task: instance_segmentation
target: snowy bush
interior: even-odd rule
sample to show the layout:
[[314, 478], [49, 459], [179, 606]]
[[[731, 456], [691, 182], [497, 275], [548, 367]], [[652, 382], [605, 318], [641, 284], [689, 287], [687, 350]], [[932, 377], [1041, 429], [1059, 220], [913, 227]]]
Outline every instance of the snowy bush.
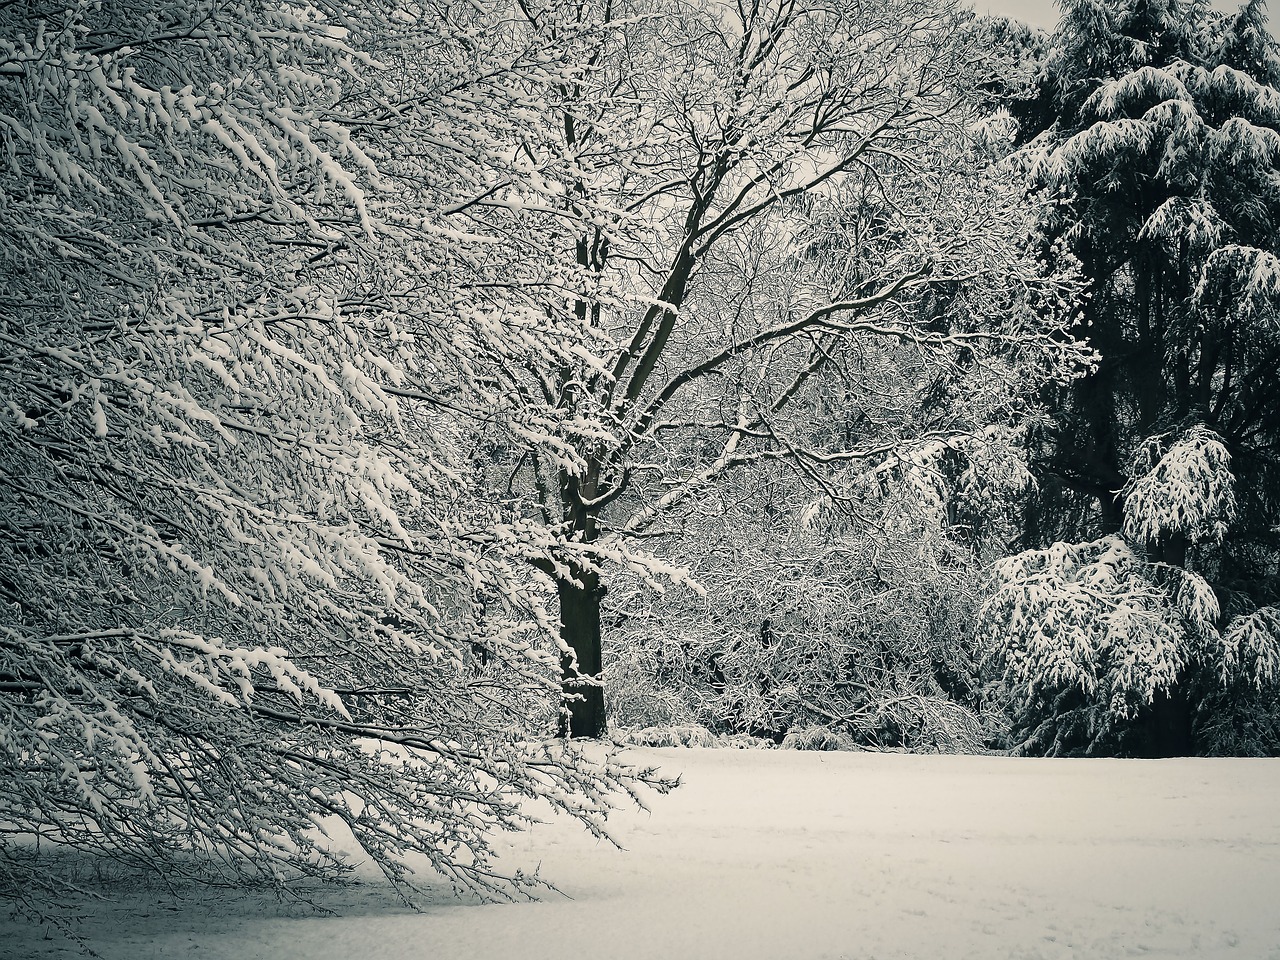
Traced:
[[685, 648], [676, 642], [667, 643], [659, 637], [656, 642], [645, 644], [632, 641], [616, 652], [609, 665], [605, 690], [606, 704], [611, 725], [615, 730], [685, 726], [697, 723], [696, 710], [684, 696], [678, 684], [671, 682], [691, 666], [685, 657]]
[[615, 727], [611, 738], [617, 743], [652, 747], [703, 747], [725, 749], [770, 749], [777, 745], [771, 740], [753, 737], [743, 734], [718, 734], [699, 724], [680, 724], [658, 725], [643, 727]]
[[[1185, 669], [1204, 643], [1216, 641], [1217, 603], [1207, 585], [1193, 574], [1155, 567], [1120, 537], [1111, 537], [1080, 545], [1057, 543], [1044, 550], [1028, 551], [995, 564], [995, 589], [979, 614], [1013, 697], [1023, 711], [1037, 713], [1036, 705], [1055, 704], [1044, 716], [1045, 729], [1026, 730], [1027, 742], [1054, 754], [1090, 747], [1116, 722], [1127, 720], [1179, 683]], [[1063, 695], [1077, 698], [1088, 718], [1066, 721], [1059, 712]], [[1062, 723], [1073, 737], [1085, 731], [1088, 739], [1081, 744], [1047, 728]]]
[[[1000, 742], [1003, 721], [981, 705], [970, 623], [980, 568], [973, 552], [1008, 529], [1001, 512], [1025, 480], [1014, 452], [974, 442], [959, 456], [947, 444], [932, 444], [923, 451], [887, 457], [854, 473], [848, 481], [863, 520], [820, 501], [762, 521], [732, 489], [701, 507], [709, 516], [724, 503], [727, 513], [716, 523], [721, 542], [687, 559], [693, 576], [708, 588], [705, 595], [673, 590], [661, 598], [637, 588], [610, 593], [611, 659], [605, 678], [612, 709], [630, 723], [700, 723], [718, 734], [742, 734], [779, 743], [806, 730], [823, 729], [860, 746], [967, 752], [984, 751]], [[780, 480], [763, 472], [770, 496], [780, 497], [785, 488]]]
[[[940, 683], [955, 683], [955, 696], [964, 696], [971, 668], [930, 633], [929, 617], [936, 616], [946, 623], [945, 599], [930, 611], [914, 605], [907, 591], [885, 591], [882, 596], [850, 597], [841, 603], [850, 619], [824, 625], [814, 604], [785, 611], [771, 595], [772, 605], [734, 613], [746, 622], [732, 625], [710, 618], [699, 601], [674, 625], [681, 633], [660, 632], [661, 623], [620, 621], [606, 685], [621, 717], [655, 717], [654, 723], [685, 723], [689, 717], [720, 735], [746, 735], [780, 743], [793, 731], [821, 725], [864, 745], [909, 747], [959, 752], [982, 749], [992, 733], [969, 707], [953, 701]], [[669, 597], [654, 609], [679, 616], [682, 608]], [[706, 616], [706, 633], [690, 628]], [[796, 596], [803, 596], [806, 583], [796, 583]], [[762, 618], [752, 630], [751, 613]], [[903, 618], [902, 609], [912, 609], [913, 617]]]
[[616, 738], [621, 742], [650, 747], [714, 747], [719, 745], [719, 741], [715, 734], [706, 728], [696, 724], [651, 726], [618, 731]]
[[779, 746], [784, 749], [819, 751], [850, 751], [859, 749], [859, 745], [846, 732], [821, 725], [790, 729]]

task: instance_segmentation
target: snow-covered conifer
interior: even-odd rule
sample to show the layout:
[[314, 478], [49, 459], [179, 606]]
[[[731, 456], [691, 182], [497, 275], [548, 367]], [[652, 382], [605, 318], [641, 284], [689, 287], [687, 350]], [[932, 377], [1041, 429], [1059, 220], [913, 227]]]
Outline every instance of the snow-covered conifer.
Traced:
[[1225, 449], [1214, 434], [1197, 424], [1174, 438], [1154, 438], [1142, 447], [1130, 469], [1134, 478], [1126, 489], [1123, 532], [1085, 543], [1057, 542], [1044, 549], [1028, 550], [995, 563], [991, 591], [980, 612], [981, 626], [1014, 706], [1015, 735], [1023, 752], [1061, 754], [1153, 751], [1147, 723], [1161, 703], [1171, 702], [1190, 686], [1212, 690], [1241, 686], [1259, 693], [1274, 689], [1279, 650], [1272, 607], [1232, 619], [1223, 630], [1222, 604], [1210, 583], [1187, 565], [1168, 562], [1168, 543], [1216, 545], [1227, 532], [1234, 513], [1234, 483]]
[[[1235, 14], [1221, 14], [1198, 0], [1108, 3], [1068, 0], [1048, 51], [1036, 106], [1019, 111], [1031, 184], [1056, 202], [1040, 231], [1047, 245], [1076, 257], [1090, 289], [1075, 332], [1101, 357], [1095, 370], [1050, 398], [1055, 423], [1039, 434], [1033, 464], [1039, 485], [1028, 515], [1028, 546], [1058, 541], [1082, 543], [1121, 533], [1160, 562], [1197, 571], [1211, 581], [1228, 618], [1280, 600], [1269, 574], [1277, 555], [1280, 394], [1273, 372], [1280, 361], [1280, 339], [1273, 319], [1280, 306], [1280, 246], [1280, 89], [1276, 85], [1277, 44], [1266, 28], [1265, 3], [1250, 0]], [[1159, 703], [1153, 725], [1183, 731], [1161, 749], [1191, 751], [1194, 676], [1174, 707]]]

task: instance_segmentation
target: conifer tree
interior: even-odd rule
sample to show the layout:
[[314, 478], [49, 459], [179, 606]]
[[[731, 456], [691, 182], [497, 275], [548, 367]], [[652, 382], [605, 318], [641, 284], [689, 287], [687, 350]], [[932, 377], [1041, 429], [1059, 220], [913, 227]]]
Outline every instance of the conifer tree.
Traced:
[[[1280, 473], [1280, 341], [1274, 320], [1280, 303], [1280, 95], [1275, 42], [1266, 29], [1265, 4], [1252, 0], [1235, 15], [1220, 15], [1198, 0], [1131, 0], [1118, 4], [1069, 0], [1053, 39], [1039, 90], [1014, 110], [1026, 124], [1050, 116], [1048, 129], [1024, 128], [1032, 185], [1057, 199], [1056, 212], [1042, 227], [1048, 251], [1058, 241], [1078, 259], [1090, 289], [1076, 333], [1101, 355], [1095, 371], [1058, 393], [1056, 422], [1039, 437], [1040, 493], [1028, 514], [1027, 546], [1121, 536], [1143, 561], [1208, 579], [1220, 605], [1215, 631], [1278, 601], [1280, 588], [1272, 572], [1279, 549], [1275, 489]], [[1133, 521], [1152, 505], [1134, 501], [1152, 464], [1150, 450], [1187, 450], [1208, 435], [1222, 443], [1237, 499], [1220, 537], [1192, 537], [1178, 522], [1157, 527]], [[1141, 752], [1184, 753], [1213, 747], [1194, 732], [1222, 684], [1188, 659], [1145, 694], [1141, 709], [1125, 715], [1146, 732], [1125, 748]], [[1186, 487], [1208, 494], [1192, 477], [1183, 477]]]

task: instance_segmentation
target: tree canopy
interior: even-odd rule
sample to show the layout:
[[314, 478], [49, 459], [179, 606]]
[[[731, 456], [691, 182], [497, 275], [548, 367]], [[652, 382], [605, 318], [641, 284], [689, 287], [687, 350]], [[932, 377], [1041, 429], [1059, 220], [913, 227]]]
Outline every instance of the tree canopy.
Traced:
[[[530, 253], [552, 275], [574, 280], [523, 286], [548, 318], [566, 311], [566, 290], [592, 348], [572, 362], [510, 367], [504, 379], [514, 406], [543, 415], [554, 444], [537, 433], [503, 446], [502, 493], [514, 515], [558, 528], [565, 541], [557, 582], [573, 734], [595, 737], [604, 733], [600, 606], [612, 569], [662, 570], [650, 560], [673, 518], [698, 507], [714, 485], [757, 464], [784, 460], [821, 490], [829, 473], [907, 445], [981, 429], [1009, 413], [990, 409], [1069, 364], [1060, 279], [1044, 274], [1020, 237], [1026, 206], [972, 156], [974, 47], [952, 5], [904, 0], [883, 5], [767, 3], [714, 11], [683, 3], [582, 7], [572, 27], [600, 26], [588, 78], [560, 87], [561, 100], [523, 151], [545, 180], [535, 195], [516, 195], [501, 185], [460, 214], [479, 222], [517, 210], [558, 225], [555, 243]], [[894, 367], [864, 358], [897, 354], [900, 376], [925, 378], [955, 402], [935, 405], [933, 422], [883, 406], [885, 420], [855, 433], [822, 436], [796, 429], [811, 415], [854, 418], [876, 406], [874, 383]], [[530, 23], [546, 27], [546, 14], [529, 9]]]
[[[558, 694], [557, 655], [543, 592], [530, 577], [529, 557], [548, 555], [543, 534], [506, 523], [479, 492], [468, 454], [489, 401], [476, 386], [493, 367], [491, 297], [458, 295], [449, 282], [460, 261], [501, 241], [452, 231], [445, 209], [468, 198], [512, 140], [513, 117], [575, 71], [573, 39], [534, 35], [497, 6], [240, 3], [209, 8], [196, 4], [6, 5], [0, 12], [0, 294], [7, 306], [0, 318], [0, 819], [5, 834], [39, 834], [175, 873], [233, 873], [278, 885], [344, 868], [320, 835], [340, 823], [396, 884], [409, 883], [404, 854], [416, 851], [459, 885], [498, 894], [527, 888], [528, 878], [493, 871], [488, 833], [528, 821], [520, 800], [537, 796], [600, 831], [610, 792], [651, 777], [550, 741]], [[5, 894], [31, 893], [35, 880], [19, 846], [2, 843]]]

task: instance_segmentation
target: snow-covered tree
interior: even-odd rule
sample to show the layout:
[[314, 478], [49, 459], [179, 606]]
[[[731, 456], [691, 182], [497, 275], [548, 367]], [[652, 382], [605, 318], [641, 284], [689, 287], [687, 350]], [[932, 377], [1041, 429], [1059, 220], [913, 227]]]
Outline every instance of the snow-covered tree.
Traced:
[[614, 723], [631, 728], [695, 723], [719, 734], [746, 734], [788, 744], [838, 743], [962, 752], [999, 740], [998, 715], [980, 710], [978, 656], [972, 624], [985, 559], [971, 537], [976, 532], [990, 550], [1006, 548], [992, 513], [1002, 501], [1011, 518], [1026, 471], [1005, 437], [995, 431], [987, 438], [952, 439], [878, 458], [841, 478], [842, 504], [814, 491], [813, 482], [784, 463], [763, 464], [728, 478], [675, 518], [680, 530], [665, 537], [664, 548], [686, 565], [707, 593], [673, 590], [662, 597], [615, 577], [608, 609], [606, 685]]
[[[982, 370], [991, 357], [1017, 354], [1033, 368], [1064, 341], [1053, 303], [1053, 283], [1017, 251], [1009, 226], [1021, 216], [1017, 196], [965, 165], [961, 143], [970, 133], [974, 48], [957, 28], [966, 15], [930, 0], [810, 5], [785, 0], [721, 9], [668, 0], [579, 7], [568, 25], [529, 4], [530, 23], [550, 31], [611, 23], [581, 55], [592, 71], [563, 85], [555, 114], [521, 142], [518, 156], [544, 178], [541, 188], [519, 194], [498, 183], [458, 215], [486, 225], [518, 211], [523, 226], [550, 220], [560, 223], [558, 262], [534, 255], [546, 277], [530, 290], [549, 319], [571, 311], [592, 344], [587, 359], [533, 369], [513, 364], [502, 380], [514, 410], [535, 410], [547, 426], [503, 447], [502, 495], [515, 515], [557, 530], [565, 545], [556, 565], [558, 595], [573, 735], [599, 736], [605, 728], [601, 687], [601, 606], [610, 562], [643, 572], [661, 569], [642, 549], [659, 554], [668, 517], [697, 505], [709, 488], [754, 463], [787, 460], [819, 489], [821, 473], [871, 457], [919, 435], [890, 422], [856, 434], [803, 435], [796, 430], [825, 391], [854, 411], [873, 385], [859, 381], [858, 353], [898, 350], [964, 393], [962, 369]], [[965, 195], [986, 191], [987, 201], [956, 209], [948, 194], [960, 171], [972, 172]]]
[[[450, 218], [505, 155], [520, 117], [577, 70], [573, 35], [536, 35], [497, 4], [228, 2], [20, 4], [0, 6], [0, 480], [0, 891], [37, 896], [44, 877], [7, 836], [36, 834], [174, 874], [234, 874], [288, 887], [295, 878], [343, 872], [321, 837], [339, 823], [398, 886], [409, 889], [403, 854], [417, 852], [458, 885], [498, 895], [528, 888], [529, 878], [494, 871], [488, 834], [528, 822], [521, 800], [538, 796], [599, 832], [612, 790], [633, 788], [638, 773], [550, 741], [560, 684], [554, 629], [528, 561], [554, 557], [545, 529], [508, 524], [478, 489], [472, 417], [492, 409], [493, 366], [530, 353], [486, 294], [456, 290], [448, 279], [501, 239], [456, 231]], [[516, 344], [500, 359], [488, 349], [497, 341]]]
[[[1158, 753], [1192, 737], [1190, 709], [1157, 709], [1162, 704], [1187, 708], [1190, 696], [1203, 698], [1221, 690], [1274, 691], [1280, 659], [1280, 636], [1274, 629], [1275, 609], [1267, 606], [1225, 622], [1217, 595], [1205, 577], [1189, 568], [1187, 551], [1221, 542], [1234, 518], [1236, 481], [1222, 440], [1201, 425], [1176, 435], [1151, 441], [1136, 454], [1125, 496], [1123, 531], [1086, 543], [1058, 542], [1045, 549], [1030, 550], [996, 563], [992, 593], [982, 609], [983, 626], [1014, 702], [1019, 750], [1059, 755], [1097, 752]], [[1179, 565], [1163, 559], [1175, 542], [1184, 560]]]
[[[933, 337], [922, 343], [896, 341], [871, 330], [828, 342], [829, 365], [812, 371], [804, 389], [761, 419], [780, 441], [767, 455], [733, 464], [715, 482], [668, 506], [645, 530], [647, 545], [687, 567], [707, 594], [677, 589], [655, 598], [621, 576], [612, 581], [606, 618], [606, 692], [621, 724], [700, 723], [712, 729], [794, 741], [806, 727], [824, 728], [845, 742], [958, 750], [980, 746], [991, 733], [974, 715], [977, 673], [971, 619], [983, 564], [1007, 552], [1027, 475], [1020, 443], [1036, 407], [1025, 399], [1045, 376], [1037, 349], [965, 349]], [[930, 333], [995, 328], [1031, 308], [1002, 295], [1027, 284], [1039, 271], [1025, 244], [1036, 211], [1020, 203], [1016, 183], [979, 177], [954, 155], [935, 161], [948, 167], [945, 189], [923, 195], [907, 180], [878, 194], [813, 199], [805, 281], [831, 289], [857, 271], [875, 272], [901, 252], [902, 237], [918, 237], [917, 217], [963, 235], [953, 224], [971, 217], [1004, 264], [1004, 284], [993, 257], [989, 276], [902, 297], [897, 305]], [[671, 472], [707, 461], [710, 432], [689, 431], [669, 438], [660, 453]], [[752, 399], [776, 399], [791, 383], [771, 383], [764, 365], [748, 372]], [[766, 273], [726, 270], [712, 274], [718, 283], [761, 283]], [[768, 291], [756, 291], [753, 304], [764, 304]]]
[[[1042, 234], [1078, 259], [1090, 290], [1075, 333], [1101, 354], [1097, 369], [1049, 399], [1059, 413], [1037, 441], [1038, 493], [1028, 514], [1027, 546], [1042, 546], [1052, 541], [1091, 542], [1122, 533], [1160, 563], [1197, 571], [1211, 582], [1227, 618], [1276, 603], [1277, 442], [1280, 438], [1280, 396], [1273, 373], [1280, 356], [1275, 328], [1277, 245], [1280, 122], [1276, 43], [1267, 30], [1264, 3], [1251, 1], [1231, 16], [1194, 0], [1108, 4], [1070, 0], [1046, 54], [1037, 92], [1013, 91], [1012, 111], [1022, 122], [1030, 182], [1058, 202]], [[1192, 541], [1177, 533], [1154, 540], [1144, 528], [1155, 502], [1138, 478], [1152, 476], [1143, 451], [1167, 438], [1189, 438], [1201, 427], [1213, 433], [1231, 458], [1236, 503], [1230, 519], [1209, 499], [1199, 505], [1226, 527], [1217, 538]], [[1199, 699], [1176, 690], [1170, 701], [1157, 701], [1158, 726], [1182, 731], [1155, 750], [1190, 751], [1191, 714]]]

